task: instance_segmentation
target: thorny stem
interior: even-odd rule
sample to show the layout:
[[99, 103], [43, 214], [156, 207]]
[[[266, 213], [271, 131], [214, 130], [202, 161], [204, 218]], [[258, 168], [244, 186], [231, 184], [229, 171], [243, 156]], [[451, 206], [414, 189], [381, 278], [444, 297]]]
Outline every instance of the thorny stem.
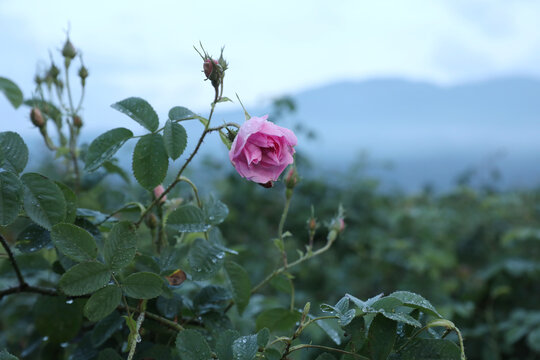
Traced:
[[280, 222], [278, 228], [278, 237], [282, 247], [282, 256], [283, 260], [284, 268], [288, 267], [287, 255], [285, 249], [283, 234], [284, 225], [288, 214], [288, 212], [290, 205], [292, 196], [287, 196], [283, 212], [281, 216]]
[[[77, 143], [77, 134], [73, 123], [68, 120], [67, 122], [69, 127], [70, 136], [69, 143], [69, 149], [71, 157], [73, 164], [75, 176], [75, 192], [78, 193], [80, 189], [80, 175], [77, 156], [77, 151], [76, 147]], [[73, 103], [70, 85], [69, 80], [69, 67], [67, 62], [65, 62], [64, 65], [65, 70], [66, 90], [68, 97], [70, 109], [70, 114], [67, 115], [72, 117], [76, 116], [78, 110], [75, 109]]]

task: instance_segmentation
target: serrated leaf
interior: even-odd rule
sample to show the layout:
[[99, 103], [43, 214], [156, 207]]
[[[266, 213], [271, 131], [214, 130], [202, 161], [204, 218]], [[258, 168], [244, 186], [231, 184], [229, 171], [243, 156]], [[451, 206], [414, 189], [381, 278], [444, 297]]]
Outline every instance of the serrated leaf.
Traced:
[[214, 225], [218, 225], [224, 221], [229, 214], [229, 210], [227, 206], [222, 202], [220, 200], [216, 199], [211, 195], [208, 200], [204, 204], [204, 210], [206, 217], [207, 223]]
[[178, 159], [181, 156], [185, 149], [187, 144], [187, 134], [185, 128], [181, 125], [168, 120], [165, 125], [163, 133], [163, 138], [166, 150], [169, 157], [174, 160]]
[[0, 77], [0, 92], [4, 93], [4, 94], [8, 100], [15, 109], [21, 105], [23, 101], [23, 94], [17, 84], [10, 80], [4, 77]]
[[300, 320], [301, 314], [297, 312], [286, 309], [280, 308], [276, 308], [263, 311], [256, 319], [256, 327], [257, 331], [265, 327], [266, 327], [271, 331], [287, 331], [293, 329], [296, 323], [296, 322]]
[[37, 251], [47, 246], [51, 241], [50, 232], [42, 227], [35, 224], [30, 224], [18, 235], [17, 239], [16, 246], [18, 250], [24, 253], [29, 253]]
[[362, 309], [362, 308], [366, 306], [370, 306], [384, 295], [381, 293], [365, 301], [363, 301], [349, 294], [345, 294], [345, 297], [349, 298], [354, 304]]
[[0, 352], [0, 360], [19, 360], [16, 356], [12, 355], [5, 350], [5, 349], [1, 351]]
[[393, 297], [398, 299], [406, 306], [417, 308], [426, 313], [428, 313], [436, 317], [443, 318], [431, 304], [428, 300], [417, 294], [411, 292], [405, 291], [397, 291], [387, 296]]
[[123, 221], [114, 225], [110, 231], [104, 246], [104, 254], [105, 262], [109, 265], [112, 270], [118, 270], [128, 265], [132, 261], [135, 256], [136, 250], [136, 234], [134, 226], [129, 222]]
[[[324, 320], [319, 320], [315, 322], [337, 345], [341, 345], [341, 338], [339, 334], [335, 328], [330, 325], [330, 321]], [[313, 319], [313, 316], [309, 315], [310, 319]]]
[[247, 271], [240, 265], [231, 261], [225, 262], [225, 269], [227, 273], [232, 290], [233, 298], [237, 307], [239, 314], [241, 315], [249, 303], [250, 298], [251, 294], [251, 283]]
[[239, 333], [234, 330], [226, 330], [226, 331], [219, 333], [216, 342], [215, 350], [218, 356], [218, 360], [233, 360], [233, 352], [232, 347], [235, 340], [239, 337]]
[[427, 339], [417, 338], [412, 340], [406, 346], [403, 350], [399, 352], [400, 358], [402, 360], [430, 360], [434, 359], [455, 360], [461, 360], [461, 352], [458, 346], [454, 343], [452, 341], [440, 339]]
[[77, 198], [74, 192], [67, 186], [61, 182], [55, 181], [55, 184], [59, 187], [63, 194], [66, 205], [66, 214], [65, 223], [72, 223], [76, 220], [77, 206]]
[[117, 331], [123, 326], [124, 320], [116, 310], [109, 315], [95, 324], [91, 334], [91, 340], [94, 347], [98, 347], [102, 345], [106, 341]]
[[225, 288], [221, 286], [215, 285], [208, 285], [199, 291], [195, 296], [193, 300], [193, 306], [197, 309], [198, 313], [202, 314], [213, 311], [219, 312], [225, 307], [232, 298], [230, 292]]
[[392, 351], [396, 337], [397, 323], [381, 315], [376, 315], [371, 323], [368, 334], [368, 338], [371, 357], [374, 360], [386, 360]]
[[58, 297], [46, 296], [39, 299], [35, 304], [33, 310], [35, 318], [35, 327], [39, 334], [43, 336], [47, 336], [50, 342], [57, 343], [68, 341], [77, 335], [82, 324], [82, 302], [79, 300], [68, 300], [64, 297], [60, 296]]
[[193, 243], [188, 254], [188, 263], [192, 270], [192, 275], [193, 279], [198, 280], [207, 279], [211, 277], [222, 267], [225, 258], [225, 254], [223, 250], [203, 239], [197, 238]]
[[3, 171], [0, 174], [0, 225], [4, 226], [12, 223], [18, 216], [22, 201], [23, 195], [23, 186], [18, 177], [13, 172]]
[[157, 129], [159, 125], [159, 121], [158, 117], [156, 113], [150, 104], [145, 100], [141, 98], [135, 97], [130, 97], [114, 104], [111, 107], [127, 115], [144, 127], [153, 133]]
[[136, 179], [140, 185], [149, 190], [151, 190], [162, 183], [167, 173], [168, 167], [168, 158], [162, 136], [159, 134], [149, 134], [142, 137], [137, 143], [133, 152], [132, 165], [133, 172]]
[[95, 259], [97, 255], [97, 246], [95, 240], [89, 232], [73, 224], [61, 223], [52, 227], [51, 234], [51, 238], [57, 249], [69, 258], [77, 262], [89, 261]]
[[234, 341], [232, 346], [233, 354], [233, 360], [253, 360], [257, 353], [258, 348], [257, 339], [257, 335], [249, 335], [247, 336], [243, 336], [239, 338]]
[[170, 120], [176, 121], [183, 120], [197, 116], [192, 111], [184, 107], [180, 106], [175, 106], [169, 110], [168, 116]]
[[161, 277], [156, 274], [148, 272], [140, 272], [129, 275], [121, 284], [124, 291], [127, 296], [137, 299], [150, 299], [159, 296], [162, 292], [163, 281]]
[[95, 171], [107, 161], [111, 159], [114, 155], [122, 146], [126, 141], [133, 137], [133, 133], [129, 130], [125, 128], [115, 128], [102, 134], [93, 140], [88, 149], [85, 159], [85, 170], [89, 172]]
[[0, 168], [17, 173], [21, 173], [24, 169], [28, 161], [28, 149], [20, 135], [14, 132], [9, 131], [0, 133], [0, 158], [3, 160], [0, 164]]
[[21, 178], [24, 185], [24, 208], [28, 216], [36, 223], [50, 230], [52, 226], [65, 220], [66, 212], [66, 206], [63, 193], [55, 183], [42, 175], [35, 173], [25, 173]]
[[188, 329], [178, 333], [176, 340], [176, 347], [180, 354], [182, 354], [182, 360], [208, 360], [212, 358], [211, 351], [209, 346], [202, 334], [194, 330]]
[[158, 297], [156, 304], [158, 310], [161, 314], [167, 318], [171, 319], [178, 315], [183, 305], [182, 296], [173, 292], [173, 297], [169, 299], [162, 296]]
[[172, 229], [181, 232], [203, 232], [209, 229], [211, 225], [207, 224], [204, 214], [199, 208], [193, 205], [188, 204], [179, 207], [169, 214], [167, 221], [167, 226]]
[[270, 338], [270, 332], [268, 328], [264, 328], [257, 332], [257, 343], [259, 347], [264, 348], [268, 345], [268, 342]]
[[104, 318], [113, 312], [121, 301], [122, 292], [117, 285], [109, 285], [94, 293], [88, 300], [84, 308], [84, 315], [91, 321], [98, 321]]
[[65, 273], [64, 273], [59, 282], [60, 287], [65, 294], [74, 296], [78, 296], [88, 294], [98, 290], [106, 285], [110, 279], [111, 273], [107, 266], [98, 262], [83, 262], [72, 267]]

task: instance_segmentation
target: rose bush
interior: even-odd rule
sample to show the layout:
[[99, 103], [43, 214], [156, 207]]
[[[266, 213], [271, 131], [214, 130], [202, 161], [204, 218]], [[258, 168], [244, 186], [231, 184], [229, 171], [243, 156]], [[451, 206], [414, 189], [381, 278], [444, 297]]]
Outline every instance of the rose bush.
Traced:
[[286, 128], [278, 126], [267, 120], [268, 115], [260, 117], [253, 117], [248, 120], [241, 126], [229, 152], [229, 157], [235, 168], [241, 176], [247, 179], [261, 184], [265, 184], [269, 182], [276, 181], [287, 166], [293, 163], [294, 148], [297, 144], [297, 138], [293, 132]]

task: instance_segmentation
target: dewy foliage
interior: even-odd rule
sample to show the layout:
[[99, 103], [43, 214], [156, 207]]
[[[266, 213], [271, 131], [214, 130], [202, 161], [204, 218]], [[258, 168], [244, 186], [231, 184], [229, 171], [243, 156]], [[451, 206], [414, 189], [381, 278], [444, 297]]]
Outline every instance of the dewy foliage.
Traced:
[[[318, 225], [311, 230], [323, 239], [323, 244], [298, 248], [298, 254], [290, 255], [290, 238], [303, 236], [287, 232], [286, 218], [295, 183], [287, 189], [286, 198], [279, 187], [269, 190], [285, 204], [276, 235], [268, 233], [262, 238], [235, 239], [234, 245], [229, 244], [218, 228], [230, 217], [227, 205], [210, 194], [202, 194], [184, 172], [207, 136], [214, 131], [228, 144], [237, 124], [225, 124], [211, 128], [214, 106], [229, 99], [222, 97], [224, 76], [227, 65], [222, 56], [214, 62], [203, 48], [201, 55], [206, 62], [210, 61], [218, 75], [208, 74], [216, 91], [207, 119], [181, 106], [174, 106], [162, 123], [151, 105], [144, 99], [132, 96], [111, 106], [136, 121], [131, 129], [117, 128], [105, 132], [84, 148], [77, 147], [77, 136], [81, 126], [80, 105], [74, 107], [68, 82], [71, 48], [69, 43], [64, 72], [70, 106], [49, 103], [43, 99], [29, 99], [24, 103], [39, 110], [49, 125], [40, 125], [39, 119], [33, 119], [49, 149], [68, 166], [64, 173], [49, 176], [25, 170], [29, 152], [22, 138], [13, 132], [0, 132], [0, 210], [2, 253], [0, 268], [0, 348], [0, 360], [18, 359], [11, 353], [26, 359], [140, 359], [225, 360], [286, 359], [299, 354], [326, 359], [342, 356], [347, 359], [464, 359], [462, 335], [452, 322], [445, 320], [429, 301], [417, 294], [401, 291], [364, 300], [346, 293], [336, 304], [322, 304], [319, 309], [309, 306], [310, 293], [295, 298], [295, 275], [306, 262], [328, 251], [339, 238], [344, 217], [342, 209], [324, 230]], [[127, 190], [120, 201], [107, 186], [100, 188], [99, 182], [107, 173], [125, 175], [113, 157], [127, 141], [136, 141], [132, 157], [132, 173], [139, 186], [135, 197]], [[267, 248], [250, 262], [266, 262], [267, 255], [276, 267], [265, 272], [253, 271], [243, 263], [241, 254], [256, 240]], [[188, 141], [187, 132], [179, 122], [198, 119], [204, 126], [188, 157], [184, 154]], [[0, 77], [0, 89], [15, 108], [23, 103], [22, 94], [11, 81]], [[59, 69], [52, 66], [46, 78], [59, 88]], [[246, 210], [242, 216], [244, 222], [254, 222], [259, 215]], [[56, 127], [59, 133], [58, 143], [48, 136], [47, 127]], [[176, 161], [178, 172], [167, 178], [169, 166]], [[162, 194], [152, 190], [164, 182], [168, 184]], [[83, 91], [87, 73], [79, 70]], [[42, 93], [46, 88], [41, 79], [37, 87]]]

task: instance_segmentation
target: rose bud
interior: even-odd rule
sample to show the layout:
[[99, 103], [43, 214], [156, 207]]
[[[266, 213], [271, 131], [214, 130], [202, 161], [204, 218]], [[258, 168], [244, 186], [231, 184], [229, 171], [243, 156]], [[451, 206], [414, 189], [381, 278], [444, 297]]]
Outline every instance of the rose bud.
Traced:
[[61, 53], [65, 58], [72, 59], [77, 55], [76, 49], [75, 48], [68, 38], [65, 43]]
[[[155, 187], [153, 191], [154, 195], [155, 198], [157, 199], [163, 194], [165, 190], [163, 186], [161, 184], [156, 187]], [[166, 194], [160, 201], [161, 204], [165, 202], [167, 198]]]
[[81, 117], [77, 115], [76, 115], [74, 116], [73, 117], [73, 125], [78, 128], [80, 128], [84, 125], [83, 124]]
[[81, 83], [84, 88], [85, 85], [85, 81], [89, 74], [88, 71], [84, 65], [83, 64], [79, 70], [78, 74], [81, 80]]
[[294, 189], [298, 182], [298, 174], [296, 170], [296, 167], [292, 166], [294, 167], [291, 167], [286, 176], [284, 181], [287, 189]]
[[39, 108], [35, 107], [33, 107], [31, 111], [30, 116], [32, 122], [36, 127], [40, 128], [44, 126], [45, 124], [45, 122], [41, 112]]
[[238, 173], [243, 177], [251, 181], [267, 186], [272, 182], [277, 180], [281, 174], [293, 161], [294, 147], [297, 143], [297, 139], [295, 135], [291, 130], [279, 126], [272, 123], [267, 120], [267, 115], [260, 117], [253, 117], [246, 121], [240, 128], [232, 144], [229, 154], [229, 158]]
[[158, 220], [156, 216], [157, 215], [150, 213], [152, 214], [147, 215], [145, 219], [145, 222], [149, 229], [155, 229], [159, 224]]
[[217, 61], [209, 58], [209, 59], [204, 60], [203, 66], [203, 70], [208, 80], [213, 72], [214, 66], [214, 64], [217, 64]]

